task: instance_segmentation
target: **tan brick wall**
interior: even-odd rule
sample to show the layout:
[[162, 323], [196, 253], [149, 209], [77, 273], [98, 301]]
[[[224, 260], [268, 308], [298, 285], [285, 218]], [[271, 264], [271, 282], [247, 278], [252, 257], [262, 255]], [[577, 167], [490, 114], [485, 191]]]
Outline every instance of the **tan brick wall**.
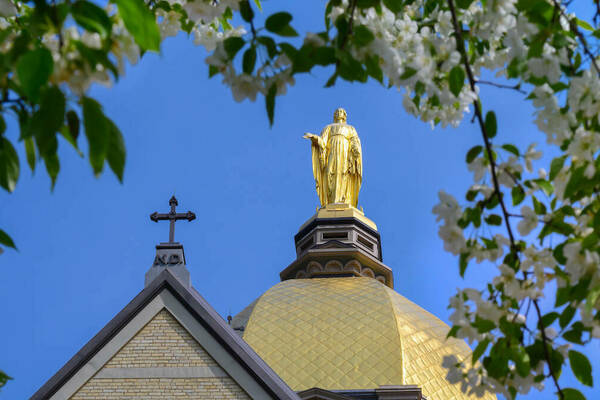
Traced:
[[[140, 368], [163, 367], [171, 368], [184, 367], [219, 366], [216, 362], [174, 318], [167, 310], [163, 309], [110, 360], [100, 371], [111, 368]], [[93, 377], [70, 398], [73, 400], [102, 400], [203, 399], [229, 400], [248, 399], [250, 398], [233, 379], [228, 376], [224, 377], [196, 378], [103, 378]]]
[[92, 379], [70, 399], [73, 400], [122, 400], [126, 399], [130, 400], [179, 399], [205, 399], [226, 400], [251, 399], [231, 378], [225, 377], [223, 378], [194, 378], [186, 379], [160, 378], [138, 379]]
[[167, 310], [163, 309], [127, 344], [104, 366], [105, 368], [132, 367], [181, 367], [204, 366], [217, 366], [216, 362], [191, 336], [174, 318]]

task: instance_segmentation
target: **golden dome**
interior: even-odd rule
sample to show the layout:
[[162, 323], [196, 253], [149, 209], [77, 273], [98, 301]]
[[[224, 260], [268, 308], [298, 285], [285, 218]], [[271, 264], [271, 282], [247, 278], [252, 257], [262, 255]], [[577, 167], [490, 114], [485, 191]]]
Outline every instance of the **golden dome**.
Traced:
[[[453, 354], [459, 357], [470, 357], [471, 351], [464, 341], [446, 337], [449, 327], [436, 317], [374, 279], [363, 277], [336, 278], [292, 279], [281, 282], [270, 289], [237, 316], [233, 323], [244, 326], [243, 338], [293, 390], [299, 391], [315, 387], [331, 390], [373, 389], [383, 385], [418, 385], [428, 399], [460, 400], [477, 398], [462, 393], [459, 386], [445, 381], [446, 371], [441, 365], [444, 355]], [[494, 395], [486, 395], [483, 399], [495, 399]]]

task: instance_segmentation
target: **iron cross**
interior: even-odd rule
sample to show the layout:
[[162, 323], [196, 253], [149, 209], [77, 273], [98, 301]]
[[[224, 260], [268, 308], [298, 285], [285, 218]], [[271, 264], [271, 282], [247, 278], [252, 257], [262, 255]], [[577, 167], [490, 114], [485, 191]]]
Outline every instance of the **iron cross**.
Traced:
[[150, 219], [155, 222], [162, 220], [170, 220], [169, 239], [169, 243], [174, 243], [174, 236], [175, 222], [178, 220], [182, 220], [186, 219], [189, 221], [195, 220], [196, 216], [193, 212], [189, 211], [186, 213], [176, 213], [176, 207], [178, 204], [177, 199], [173, 195], [169, 202], [170, 208], [170, 212], [167, 214], [160, 214], [157, 212], [155, 212], [150, 215]]

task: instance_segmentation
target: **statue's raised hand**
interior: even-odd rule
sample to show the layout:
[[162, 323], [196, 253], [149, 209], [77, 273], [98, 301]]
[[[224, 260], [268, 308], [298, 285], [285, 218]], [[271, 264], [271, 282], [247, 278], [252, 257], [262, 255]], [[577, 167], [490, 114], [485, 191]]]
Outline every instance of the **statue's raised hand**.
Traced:
[[309, 139], [313, 142], [318, 143], [319, 136], [315, 135], [311, 133], [305, 133], [303, 137], [303, 138], [308, 139]]

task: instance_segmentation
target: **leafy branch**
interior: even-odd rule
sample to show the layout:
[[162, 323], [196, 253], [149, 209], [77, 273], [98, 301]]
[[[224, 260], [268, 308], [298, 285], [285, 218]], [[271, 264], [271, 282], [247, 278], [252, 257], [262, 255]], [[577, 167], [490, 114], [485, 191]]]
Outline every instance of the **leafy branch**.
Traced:
[[[496, 117], [489, 114], [487, 121], [493, 120], [493, 123], [486, 124], [482, 115], [480, 99], [476, 99], [473, 103], [475, 113], [480, 129], [490, 165], [494, 191], [499, 202], [510, 243], [511, 252], [514, 254], [516, 259], [518, 259], [519, 249], [515, 242], [515, 240], [510, 223], [510, 215], [505, 204], [503, 194], [500, 188], [496, 171], [497, 169], [488, 130], [491, 129], [496, 130]], [[473, 93], [477, 93], [476, 88], [476, 81], [473, 75], [467, 52], [464, 45], [464, 40], [462, 36], [462, 30], [459, 25], [455, 7], [453, 0], [448, 0], [448, 5], [451, 13], [453, 26], [456, 37], [456, 44], [466, 71], [470, 88]], [[561, 400], [564, 400], [565, 396], [558, 382], [547, 347], [548, 340], [543, 325], [540, 329], [542, 337], [545, 359], [548, 365], [549, 371], [559, 396]], [[541, 321], [542, 317], [538, 303], [536, 299], [532, 299], [537, 315], [538, 320]]]

